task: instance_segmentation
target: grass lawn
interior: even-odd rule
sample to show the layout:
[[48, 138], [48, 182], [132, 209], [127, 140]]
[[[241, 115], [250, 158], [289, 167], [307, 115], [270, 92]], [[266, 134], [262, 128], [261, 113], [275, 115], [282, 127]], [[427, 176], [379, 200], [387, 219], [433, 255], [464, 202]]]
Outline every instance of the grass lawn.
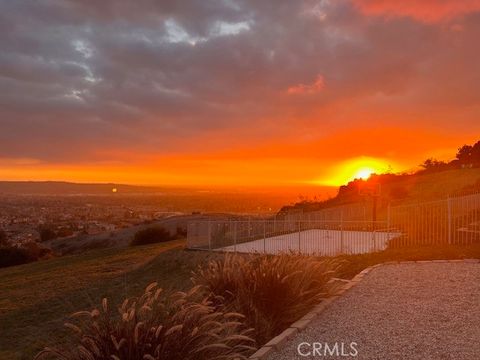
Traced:
[[[0, 270], [0, 359], [30, 359], [45, 346], [61, 341], [67, 333], [64, 329], [63, 324], [69, 314], [79, 310], [89, 309], [100, 304], [102, 298], [107, 297], [111, 305], [121, 303], [125, 297], [140, 295], [147, 284], [157, 281], [161, 287], [167, 290], [185, 290], [191, 287], [190, 277], [191, 271], [213, 259], [222, 258], [222, 254], [197, 251], [187, 251], [183, 249], [184, 241], [179, 240], [166, 243], [120, 249], [108, 249], [91, 251], [81, 255], [69, 256]], [[339, 276], [346, 278], [351, 278], [363, 269], [374, 264], [390, 261], [473, 258], [480, 258], [480, 244], [462, 247], [451, 246], [433, 247], [421, 247], [409, 249], [394, 249], [371, 254], [337, 257], [343, 261]]]
[[107, 297], [114, 303], [120, 303], [125, 297], [139, 295], [151, 281], [158, 281], [160, 286], [165, 289], [186, 289], [191, 287], [190, 281], [191, 271], [201, 264], [220, 255], [203, 252], [188, 252], [183, 250], [184, 240], [178, 240], [165, 243], [120, 249], [107, 249], [91, 251], [81, 255], [69, 256], [8, 268], [0, 269], [0, 359], [30, 359], [46, 345], [55, 343], [66, 335], [63, 324], [69, 314], [79, 310], [89, 309], [100, 304], [102, 298]]

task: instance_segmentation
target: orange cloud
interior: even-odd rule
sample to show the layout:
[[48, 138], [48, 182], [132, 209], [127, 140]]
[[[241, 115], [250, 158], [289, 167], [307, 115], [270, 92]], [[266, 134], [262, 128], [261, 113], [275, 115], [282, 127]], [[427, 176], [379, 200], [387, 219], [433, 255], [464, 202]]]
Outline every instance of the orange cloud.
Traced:
[[395, 17], [399, 17], [408, 16], [424, 22], [432, 23], [451, 19], [463, 15], [480, 10], [480, 0], [424, 0], [420, 1], [416, 0], [354, 0], [355, 5], [364, 13], [368, 15], [379, 15]]
[[316, 93], [324, 89], [325, 85], [324, 79], [322, 75], [318, 75], [314, 83], [312, 84], [300, 84], [292, 86], [288, 88], [287, 93], [291, 95], [302, 94], [311, 94]]

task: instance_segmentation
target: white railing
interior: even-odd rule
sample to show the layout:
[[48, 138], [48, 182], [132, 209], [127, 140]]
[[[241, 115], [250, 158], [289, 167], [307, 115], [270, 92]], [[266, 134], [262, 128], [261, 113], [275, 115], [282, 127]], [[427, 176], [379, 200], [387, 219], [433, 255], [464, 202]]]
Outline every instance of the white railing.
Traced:
[[352, 254], [365, 253], [383, 250], [387, 247], [390, 241], [401, 236], [398, 232], [388, 227], [386, 222], [353, 221], [295, 221], [272, 219], [271, 220], [211, 221], [194, 222], [188, 225], [187, 240], [187, 247], [191, 249], [197, 249], [249, 253], [264, 253], [275, 254], [283, 252], [297, 252], [307, 254], [326, 255], [331, 256], [341, 254]]
[[308, 254], [329, 255], [366, 253], [389, 248], [429, 245], [452, 244], [464, 245], [480, 242], [480, 194], [476, 193], [434, 201], [390, 207], [387, 208], [386, 221], [345, 221], [345, 215], [341, 211], [338, 216], [339, 220], [312, 219], [312, 215], [301, 219], [297, 217], [283, 217], [279, 219], [258, 220], [202, 221], [189, 224], [187, 235], [187, 247], [193, 249], [245, 252], [276, 253], [294, 251]]
[[442, 200], [392, 207], [389, 210], [389, 225], [403, 234], [389, 245], [395, 247], [442, 244], [461, 244], [465, 245], [480, 241], [480, 193], [467, 195], [447, 198]]

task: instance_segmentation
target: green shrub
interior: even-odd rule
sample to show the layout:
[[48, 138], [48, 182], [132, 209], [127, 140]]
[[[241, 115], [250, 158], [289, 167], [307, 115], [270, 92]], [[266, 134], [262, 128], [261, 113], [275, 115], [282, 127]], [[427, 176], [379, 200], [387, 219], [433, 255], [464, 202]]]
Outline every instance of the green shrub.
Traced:
[[142, 245], [164, 242], [168, 241], [173, 240], [172, 236], [170, 234], [167, 230], [162, 227], [157, 226], [155, 227], [150, 227], [139, 231], [135, 234], [134, 238], [131, 242], [131, 246]]
[[338, 266], [334, 260], [321, 260], [317, 258], [293, 254], [285, 254], [276, 256], [262, 255], [243, 256], [227, 254], [223, 260], [210, 262], [206, 268], [199, 268], [192, 279], [195, 284], [204, 286], [215, 295], [224, 297], [226, 303], [229, 308], [246, 316], [247, 325], [255, 328], [255, 339], [260, 343], [267, 341], [279, 333], [308, 312], [311, 307], [320, 302], [322, 298], [327, 296], [327, 283], [337, 270]]
[[45, 225], [44, 225], [39, 228], [40, 237], [40, 241], [43, 242], [45, 242], [56, 238], [58, 237], [57, 233], [52, 229], [52, 227]]
[[71, 316], [78, 321], [64, 324], [75, 333], [73, 343], [66, 348], [47, 348], [38, 354], [34, 359], [91, 360], [119, 359], [138, 360], [175, 360], [246, 359], [248, 354], [254, 351], [254, 342], [248, 335], [252, 331], [246, 329], [242, 322], [244, 317], [236, 313], [226, 313], [215, 309], [210, 300], [205, 299], [199, 286], [193, 288], [187, 293], [179, 292], [169, 296], [164, 296], [162, 290], [157, 288], [157, 284], [153, 283], [147, 287], [144, 294], [140, 298], [126, 299], [118, 309], [113, 310], [105, 298], [100, 308], [76, 313]]
[[33, 242], [29, 242], [24, 244], [20, 247], [7, 245], [7, 246], [0, 247], [0, 268], [24, 264], [35, 261], [47, 255], [51, 254], [51, 250], [46, 248], [40, 247], [37, 243]]
[[30, 256], [27, 250], [25, 249], [14, 247], [0, 247], [0, 268], [5, 267], [13, 266], [23, 264], [34, 261]]

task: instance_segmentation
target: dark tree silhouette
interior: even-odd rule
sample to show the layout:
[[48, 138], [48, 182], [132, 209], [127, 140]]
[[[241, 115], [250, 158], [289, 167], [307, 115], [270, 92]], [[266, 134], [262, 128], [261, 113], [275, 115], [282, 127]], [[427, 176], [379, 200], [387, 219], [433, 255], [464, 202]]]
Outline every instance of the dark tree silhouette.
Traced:
[[3, 247], [8, 245], [8, 241], [6, 232], [2, 229], [0, 229], [0, 247]]
[[478, 165], [480, 165], [480, 141], [479, 141], [473, 145], [472, 150], [472, 159], [473, 164]]
[[463, 145], [458, 151], [456, 157], [462, 165], [466, 165], [479, 166], [480, 164], [480, 140], [473, 145]]
[[433, 158], [430, 158], [426, 160], [421, 164], [419, 165], [422, 167], [427, 171], [439, 171], [444, 169], [448, 167], [448, 164], [442, 161], [437, 160]]
[[457, 153], [456, 157], [462, 164], [467, 163], [471, 160], [473, 147], [469, 145], [463, 145], [463, 146], [459, 148]]

